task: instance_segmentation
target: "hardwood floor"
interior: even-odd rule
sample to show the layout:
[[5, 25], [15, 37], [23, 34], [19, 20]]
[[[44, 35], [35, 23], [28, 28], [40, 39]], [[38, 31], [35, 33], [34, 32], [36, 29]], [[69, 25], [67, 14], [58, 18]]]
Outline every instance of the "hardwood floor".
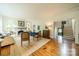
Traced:
[[52, 40], [38, 50], [33, 53], [32, 56], [79, 56], [79, 46], [74, 43], [75, 42], [70, 40], [64, 39], [61, 43], [57, 40]]
[[32, 55], [35, 56], [52, 56], [53, 55], [54, 56], [59, 55], [58, 52], [59, 46], [58, 48], [58, 43], [53, 40], [52, 40], [38, 50], [33, 53]]

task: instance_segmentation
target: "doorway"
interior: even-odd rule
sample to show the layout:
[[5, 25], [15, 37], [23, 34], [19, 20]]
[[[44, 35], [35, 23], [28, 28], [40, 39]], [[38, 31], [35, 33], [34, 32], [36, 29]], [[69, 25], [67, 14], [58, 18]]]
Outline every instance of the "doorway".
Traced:
[[[64, 39], [69, 40], [75, 40], [74, 37], [74, 26], [75, 22], [74, 24], [73, 20], [64, 20], [62, 21], [55, 21], [54, 24], [54, 35], [55, 39], [57, 39], [61, 41], [62, 43]], [[61, 36], [62, 39], [61, 40], [59, 39]]]

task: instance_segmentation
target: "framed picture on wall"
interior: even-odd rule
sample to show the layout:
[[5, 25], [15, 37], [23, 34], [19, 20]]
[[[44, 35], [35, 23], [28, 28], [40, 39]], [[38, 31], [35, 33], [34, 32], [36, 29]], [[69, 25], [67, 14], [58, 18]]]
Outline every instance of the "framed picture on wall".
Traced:
[[18, 21], [18, 26], [21, 27], [25, 27], [25, 21]]

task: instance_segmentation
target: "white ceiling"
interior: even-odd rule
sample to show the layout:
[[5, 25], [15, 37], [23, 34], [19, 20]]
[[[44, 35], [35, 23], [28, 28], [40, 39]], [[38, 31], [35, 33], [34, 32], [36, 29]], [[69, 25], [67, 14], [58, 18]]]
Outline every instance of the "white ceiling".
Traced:
[[79, 4], [75, 3], [77, 4], [73, 3], [75, 4], [67, 4], [65, 3], [66, 4], [62, 3], [64, 4], [60, 3], [62, 4], [52, 3], [46, 4], [48, 3], [41, 3], [43, 4], [39, 3], [35, 3], [37, 4], [31, 3], [32, 4], [28, 3], [21, 3], [11, 4], [13, 3], [7, 4], [9, 3], [5, 4], [6, 3], [2, 4], [4, 3], [0, 3], [0, 14], [6, 15], [7, 16], [16, 17], [21, 18], [19, 17], [28, 18], [37, 18], [35, 19], [39, 18], [52, 17], [56, 15], [64, 13], [68, 11], [72, 11], [71, 10], [76, 8], [79, 7]]

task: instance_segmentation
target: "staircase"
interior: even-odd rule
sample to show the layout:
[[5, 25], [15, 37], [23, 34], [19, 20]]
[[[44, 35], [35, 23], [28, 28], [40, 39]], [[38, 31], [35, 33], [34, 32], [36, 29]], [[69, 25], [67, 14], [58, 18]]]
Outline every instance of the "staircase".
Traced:
[[67, 39], [74, 40], [73, 32], [72, 27], [73, 26], [66, 26], [68, 27], [64, 27], [64, 32], [63, 30], [64, 35], [64, 39]]

